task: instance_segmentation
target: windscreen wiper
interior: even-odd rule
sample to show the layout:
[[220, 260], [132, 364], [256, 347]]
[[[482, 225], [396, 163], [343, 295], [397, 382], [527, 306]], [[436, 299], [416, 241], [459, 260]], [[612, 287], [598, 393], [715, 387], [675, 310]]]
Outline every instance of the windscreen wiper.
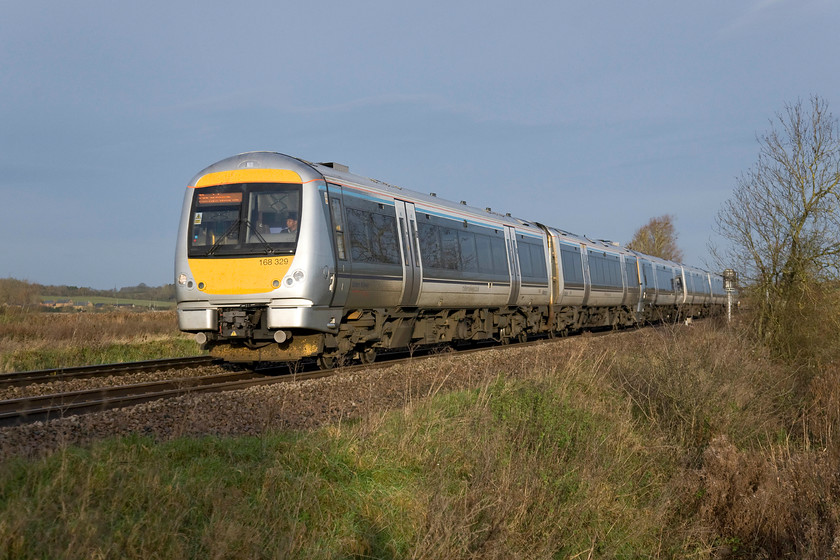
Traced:
[[213, 245], [204, 256], [210, 256], [214, 254], [216, 250], [222, 246], [225, 239], [238, 228], [241, 223], [241, 219], [236, 219], [232, 224], [225, 232]]
[[248, 220], [246, 220], [245, 223], [248, 228], [252, 231], [264, 247], [266, 254], [273, 254], [275, 251], [272, 245], [264, 238], [253, 224]]

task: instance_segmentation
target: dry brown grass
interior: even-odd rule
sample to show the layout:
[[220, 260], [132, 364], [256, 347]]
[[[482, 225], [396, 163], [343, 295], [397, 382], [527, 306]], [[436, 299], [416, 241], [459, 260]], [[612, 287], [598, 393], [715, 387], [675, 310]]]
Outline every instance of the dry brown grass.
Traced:
[[790, 444], [778, 444], [759, 450], [740, 450], [724, 436], [719, 436], [704, 450], [701, 468], [694, 473], [688, 486], [697, 498], [697, 516], [694, 529], [699, 535], [704, 530], [715, 537], [710, 544], [729, 553], [742, 552], [742, 557], [775, 559], [780, 558], [824, 559], [840, 557], [838, 533], [840, 526], [840, 492], [837, 455], [826, 450], [802, 450]]
[[796, 409], [790, 406], [798, 379], [789, 369], [774, 363], [766, 350], [735, 330], [719, 329], [710, 321], [690, 327], [648, 329], [632, 340], [626, 339], [615, 346], [616, 362], [610, 370], [611, 382], [626, 392], [638, 414], [669, 437], [673, 444], [688, 452], [696, 459], [710, 440], [720, 434], [728, 434], [739, 444], [757, 441], [787, 428], [795, 419]]
[[135, 360], [199, 354], [198, 347], [179, 331], [174, 311], [148, 312], [115, 311], [111, 312], [53, 313], [21, 313], [8, 310], [0, 314], [0, 371], [12, 371]]
[[96, 341], [105, 342], [109, 341], [130, 340], [144, 337], [169, 336], [178, 333], [177, 322], [174, 311], [143, 312], [114, 311], [99, 313], [84, 312], [78, 313], [11, 313], [0, 319], [0, 349], [16, 349], [15, 345], [73, 343]]
[[770, 359], [771, 351], [730, 330], [717, 330], [685, 337], [681, 334], [668, 335], [657, 350], [655, 341], [640, 356], [654, 366], [645, 371], [623, 372], [618, 377], [644, 416], [678, 446], [686, 460], [684, 472], [672, 479], [671, 487], [685, 517], [688, 540], [702, 557], [725, 558], [840, 558], [840, 449], [837, 435], [840, 428], [840, 372], [836, 364], [817, 368], [796, 367]]

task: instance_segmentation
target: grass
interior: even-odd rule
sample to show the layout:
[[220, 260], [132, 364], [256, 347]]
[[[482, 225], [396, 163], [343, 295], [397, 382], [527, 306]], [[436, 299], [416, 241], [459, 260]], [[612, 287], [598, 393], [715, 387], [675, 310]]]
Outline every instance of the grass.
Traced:
[[[636, 438], [615, 424], [615, 418], [574, 406], [559, 394], [547, 396], [539, 382], [500, 379], [483, 389], [439, 396], [406, 413], [398, 412], [348, 426], [327, 428], [312, 434], [271, 433], [257, 438], [200, 438], [157, 443], [138, 437], [102, 442], [89, 449], [69, 448], [38, 461], [8, 460], [0, 470], [0, 538], [6, 557], [112, 557], [329, 558], [344, 557], [405, 558], [532, 557], [537, 544], [540, 556], [595, 550], [601, 552], [649, 549], [655, 545], [659, 530], [633, 513], [649, 499], [650, 476], [627, 479], [622, 475], [629, 462], [644, 470], [661, 471]], [[610, 433], [621, 430], [623, 440], [617, 442]]]
[[770, 361], [766, 352], [735, 331], [699, 326], [643, 331], [606, 339], [581, 338], [523, 353], [521, 360], [443, 360], [440, 367], [484, 368], [481, 382], [469, 390], [435, 393], [404, 408], [308, 432], [268, 432], [253, 438], [185, 438], [158, 442], [138, 436], [99, 442], [87, 448], [68, 447], [39, 459], [11, 458], [0, 464], [0, 558], [181, 557], [266, 558], [825, 558], [837, 553], [835, 541], [840, 529], [840, 454], [835, 437], [840, 425], [840, 370], [835, 366], [809, 373]]
[[193, 356], [200, 353], [198, 346], [191, 337], [178, 331], [175, 311], [153, 312], [117, 311], [101, 313], [23, 313], [8, 310], [0, 312], [0, 372], [19, 371], [104, 363], [115, 363], [150, 359]]
[[[400, 530], [408, 530], [412, 523], [406, 518], [401, 527], [396, 512], [402, 512], [401, 503], [413, 500], [408, 486], [411, 476], [389, 464], [363, 468], [344, 440], [325, 437], [310, 438], [275, 434], [260, 438], [220, 439], [214, 438], [188, 439], [159, 444], [140, 437], [104, 442], [89, 450], [69, 449], [33, 465], [18, 460], [5, 467], [1, 494], [15, 498], [3, 500], [4, 512], [28, 511], [28, 515], [4, 515], [0, 530], [4, 557], [22, 558], [49, 557], [81, 558], [100, 557], [143, 558], [155, 557], [282, 558], [290, 557], [331, 558], [336, 549], [369, 552], [379, 557], [384, 550], [402, 554]], [[388, 519], [390, 528], [377, 526], [377, 521]]]

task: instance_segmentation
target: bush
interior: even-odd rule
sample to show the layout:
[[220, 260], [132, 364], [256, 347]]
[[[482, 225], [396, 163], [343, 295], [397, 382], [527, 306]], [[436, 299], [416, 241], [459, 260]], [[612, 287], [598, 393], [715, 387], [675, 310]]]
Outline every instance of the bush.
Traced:
[[786, 298], [779, 300], [772, 314], [774, 324], [766, 341], [769, 347], [776, 357], [788, 363], [812, 372], [840, 358], [840, 291], [834, 284], [808, 282], [799, 284], [790, 290]]

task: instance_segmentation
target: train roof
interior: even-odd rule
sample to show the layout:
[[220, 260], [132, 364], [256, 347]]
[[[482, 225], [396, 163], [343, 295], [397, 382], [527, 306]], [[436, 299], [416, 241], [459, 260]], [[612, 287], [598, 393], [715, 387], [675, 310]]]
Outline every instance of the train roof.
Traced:
[[342, 184], [361, 186], [373, 189], [393, 196], [410, 198], [413, 202], [446, 209], [457, 214], [464, 214], [479, 220], [489, 221], [502, 225], [506, 225], [525, 229], [540, 230], [540, 225], [533, 221], [516, 217], [509, 213], [502, 213], [495, 211], [488, 207], [482, 208], [469, 205], [466, 201], [457, 202], [440, 197], [434, 192], [426, 193], [391, 184], [383, 181], [355, 174], [350, 171], [348, 166], [334, 162], [322, 163], [314, 163], [301, 160], [311, 166], [326, 178]]

